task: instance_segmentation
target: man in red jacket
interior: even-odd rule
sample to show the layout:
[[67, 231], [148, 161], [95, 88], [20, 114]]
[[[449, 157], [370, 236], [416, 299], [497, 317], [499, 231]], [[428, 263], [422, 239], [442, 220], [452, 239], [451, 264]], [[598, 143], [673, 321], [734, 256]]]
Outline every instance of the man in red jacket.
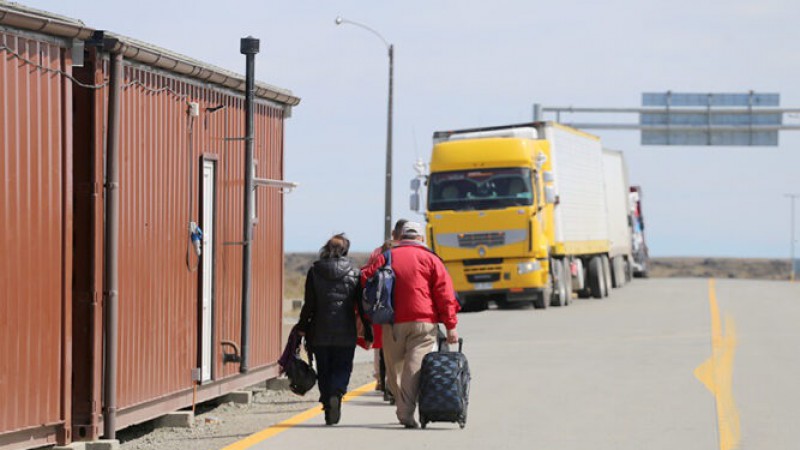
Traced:
[[[392, 267], [395, 273], [394, 294], [395, 324], [383, 325], [383, 346], [387, 369], [391, 366], [393, 370], [387, 370], [387, 382], [391, 391], [395, 394], [397, 419], [407, 428], [415, 428], [419, 426], [414, 417], [419, 389], [420, 371], [423, 357], [432, 350], [437, 338], [437, 323], [443, 323], [447, 331], [447, 342], [453, 344], [459, 342], [456, 329], [459, 306], [455, 296], [452, 281], [441, 260], [424, 245], [424, 232], [420, 223], [408, 222], [402, 227], [401, 240], [392, 250]], [[362, 271], [362, 284], [386, 262], [381, 254], [376, 260]]]

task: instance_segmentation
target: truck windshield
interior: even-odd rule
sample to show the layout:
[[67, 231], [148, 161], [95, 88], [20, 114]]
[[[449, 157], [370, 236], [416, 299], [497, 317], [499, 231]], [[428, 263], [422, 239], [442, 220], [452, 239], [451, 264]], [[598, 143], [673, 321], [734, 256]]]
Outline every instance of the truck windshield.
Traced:
[[496, 168], [434, 173], [430, 174], [429, 187], [428, 210], [432, 211], [449, 210], [468, 210], [499, 209], [512, 206], [531, 205], [533, 201], [533, 195], [531, 185], [531, 170], [526, 168]]

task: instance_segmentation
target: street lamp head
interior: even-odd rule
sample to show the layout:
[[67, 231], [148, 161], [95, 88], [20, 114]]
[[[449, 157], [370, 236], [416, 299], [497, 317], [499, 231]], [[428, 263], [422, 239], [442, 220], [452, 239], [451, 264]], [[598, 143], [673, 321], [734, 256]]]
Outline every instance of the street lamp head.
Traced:
[[372, 28], [366, 25], [346, 19], [341, 16], [337, 16], [335, 19], [335, 25], [347, 24], [359, 27], [366, 30], [374, 35], [380, 39], [386, 46], [391, 52], [391, 45], [382, 35]]
[[385, 222], [384, 233], [384, 239], [391, 239], [391, 222], [392, 210], [391, 203], [392, 156], [392, 123], [393, 101], [393, 47], [382, 35], [372, 28], [366, 25], [351, 20], [347, 20], [338, 15], [335, 19], [335, 25], [347, 24], [359, 27], [369, 32], [381, 40], [388, 50], [389, 62], [389, 94], [388, 98], [387, 131], [386, 175], [385, 196], [385, 207], [384, 218]]

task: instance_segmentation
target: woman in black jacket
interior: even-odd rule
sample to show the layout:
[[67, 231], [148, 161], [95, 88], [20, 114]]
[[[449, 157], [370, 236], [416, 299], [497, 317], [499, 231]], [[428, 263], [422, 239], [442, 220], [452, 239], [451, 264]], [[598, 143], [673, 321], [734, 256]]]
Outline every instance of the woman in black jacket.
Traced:
[[356, 312], [364, 323], [365, 341], [372, 343], [372, 330], [363, 314], [362, 301], [363, 290], [360, 284], [360, 271], [352, 266], [347, 256], [350, 243], [343, 233], [333, 236], [320, 250], [320, 259], [316, 261], [308, 272], [305, 285], [305, 297], [298, 325], [301, 332], [310, 344], [316, 360], [321, 403], [325, 412], [325, 419], [327, 426], [339, 423], [341, 412], [341, 400], [347, 389], [353, 366], [353, 361], [357, 338], [356, 323]]

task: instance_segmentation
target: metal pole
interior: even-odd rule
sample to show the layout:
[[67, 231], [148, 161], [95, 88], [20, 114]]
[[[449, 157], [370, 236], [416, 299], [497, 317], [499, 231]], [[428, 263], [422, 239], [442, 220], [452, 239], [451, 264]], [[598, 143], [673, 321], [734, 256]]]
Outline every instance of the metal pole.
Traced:
[[387, 240], [391, 239], [392, 221], [392, 137], [393, 115], [393, 45], [389, 45], [388, 51], [389, 59], [388, 103], [387, 126], [386, 159], [385, 201], [385, 216], [384, 239]]
[[260, 40], [249, 36], [240, 40], [240, 52], [246, 56], [245, 123], [245, 148], [243, 213], [242, 294], [241, 339], [241, 354], [240, 373], [246, 373], [249, 369], [249, 338], [251, 302], [252, 233], [253, 225], [252, 202], [254, 191], [253, 173], [254, 161], [253, 149], [254, 143], [254, 103], [255, 83], [254, 79], [255, 65], [255, 56], [259, 51]]
[[119, 238], [119, 149], [120, 103], [122, 80], [122, 54], [116, 53], [110, 55], [110, 62], [106, 167], [106, 213], [105, 234], [106, 238], [105, 265], [105, 308], [106, 314], [104, 394], [105, 400], [104, 435], [106, 439], [115, 440], [117, 399], [118, 333], [118, 260]]
[[538, 103], [534, 103], [533, 108], [533, 120], [534, 122], [538, 122], [542, 120], [542, 105]]
[[384, 219], [385, 223], [384, 232], [384, 239], [391, 239], [392, 219], [392, 134], [393, 110], [393, 45], [388, 42], [381, 34], [369, 26], [356, 22], [345, 19], [338, 15], [335, 20], [335, 25], [350, 24], [365, 29], [380, 39], [386, 46], [388, 50], [389, 62], [388, 110], [387, 118], [386, 157], [385, 192], [385, 204]]
[[800, 194], [786, 194], [785, 196], [790, 198], [791, 203], [790, 212], [791, 210], [790, 225], [790, 282], [794, 282], [796, 273], [795, 272], [795, 246], [796, 242], [795, 235], [795, 199], [800, 196]]
[[792, 196], [791, 199], [791, 252], [790, 269], [791, 273], [790, 277], [790, 281], [793, 282], [795, 281], [795, 223], [795, 200], [796, 196]]

